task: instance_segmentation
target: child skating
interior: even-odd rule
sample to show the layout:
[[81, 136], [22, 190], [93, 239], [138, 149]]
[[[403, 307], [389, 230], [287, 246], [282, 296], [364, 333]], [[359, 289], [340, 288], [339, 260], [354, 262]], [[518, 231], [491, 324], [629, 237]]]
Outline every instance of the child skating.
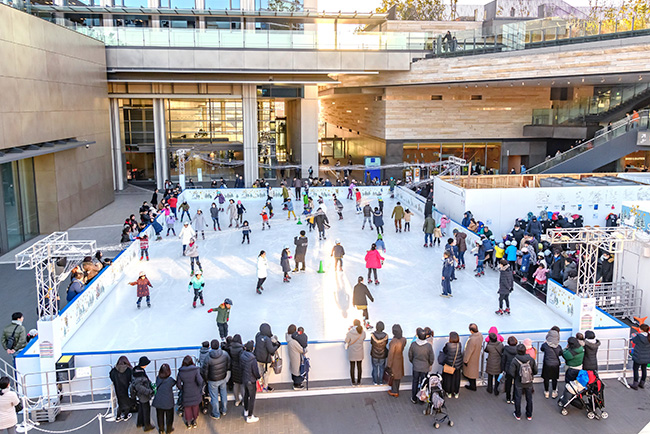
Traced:
[[183, 219], [186, 214], [188, 219], [191, 223], [190, 211], [189, 213], [190, 207], [186, 200], [181, 204], [180, 208], [181, 212], [181, 216], [180, 221], [183, 222]]
[[452, 297], [451, 284], [453, 274], [455, 265], [454, 261], [450, 252], [446, 250], [443, 254], [443, 263], [441, 284], [442, 286], [442, 291], [441, 296], [446, 297]]
[[383, 264], [384, 259], [377, 249], [377, 245], [373, 243], [370, 250], [366, 253], [365, 257], [366, 267], [368, 270], [368, 283], [370, 284], [374, 282], [371, 278], [371, 273], [374, 274], [375, 284], [379, 285], [377, 274], [377, 270], [381, 268]]
[[433, 235], [434, 239], [432, 244], [430, 245], [431, 247], [437, 243], [438, 246], [442, 245], [441, 244], [441, 239], [443, 235], [442, 232], [440, 225], [436, 226], [435, 225], [435, 220], [434, 222], [434, 226]]
[[343, 205], [340, 200], [335, 196], [337, 195], [333, 195], [333, 200], [336, 211], [339, 217], [339, 220], [343, 219], [342, 210], [343, 212]]
[[194, 293], [193, 304], [193, 308], [196, 308], [197, 299], [200, 299], [201, 306], [204, 306], [203, 290], [205, 286], [205, 282], [202, 276], [202, 271], [198, 271], [191, 279], [188, 286], [188, 291], [189, 293], [192, 289]]
[[358, 214], [362, 212], [361, 204], [361, 200], [362, 196], [361, 193], [358, 188], [356, 189], [355, 189], [356, 209], [356, 213]]
[[140, 250], [141, 256], [140, 255], [140, 260], [141, 262], [146, 255], [146, 260], [149, 261], [149, 256], [148, 252], [149, 242], [148, 237], [146, 234], [141, 237], [139, 236], [136, 238], [139, 240], [140, 246]]
[[205, 240], [205, 228], [209, 226], [202, 212], [203, 211], [199, 209], [195, 215], [193, 221], [194, 229], [196, 233], [197, 238], [200, 230], [202, 237], [203, 240]]
[[342, 266], [342, 259], [345, 254], [345, 251], [339, 240], [336, 240], [335, 245], [332, 250], [331, 256], [334, 257], [335, 262], [334, 267], [336, 272], [337, 268], [337, 264], [339, 268], [339, 271], [343, 271]]
[[207, 313], [217, 312], [217, 316], [216, 320], [219, 333], [221, 341], [225, 341], [228, 334], [228, 328], [229, 314], [233, 303], [230, 298], [226, 298], [223, 303], [218, 306], [219, 307], [209, 309]]
[[242, 201], [238, 201], [236, 206], [237, 214], [237, 220], [238, 224], [243, 222], [243, 215], [246, 211], [246, 209], [241, 202]]
[[174, 227], [176, 220], [174, 214], [170, 212], [170, 214], [166, 216], [165, 221], [167, 228], [166, 236], [169, 236], [169, 232], [171, 231], [175, 237], [176, 235]]
[[250, 243], [250, 234], [252, 231], [249, 225], [248, 221], [244, 221], [242, 227], [242, 233], [243, 235], [242, 242], [243, 245], [246, 240], [249, 245]]
[[269, 230], [270, 228], [269, 217], [265, 210], [264, 208], [260, 214], [262, 219], [262, 230], [265, 230], [265, 226], [267, 226]]
[[281, 253], [281, 258], [280, 262], [282, 269], [284, 275], [283, 282], [287, 283], [290, 282], [291, 276], [288, 274], [291, 270], [290, 260], [292, 257], [288, 246], [284, 246], [284, 247]]
[[147, 305], [150, 309], [151, 305], [149, 288], [153, 286], [149, 280], [146, 276], [146, 274], [143, 270], [139, 275], [139, 278], [133, 282], [129, 282], [129, 285], [133, 286], [137, 286], [137, 302], [136, 300], [137, 309], [140, 309], [141, 305], [142, 298], [146, 298]]
[[404, 227], [404, 231], [407, 232], [407, 231], [410, 232], [410, 224], [411, 218], [413, 214], [410, 210], [411, 209], [406, 209], [404, 213], [404, 222], [405, 220]]
[[364, 325], [367, 330], [373, 327], [369, 323], [369, 316], [367, 307], [367, 301], [368, 297], [374, 303], [374, 299], [367, 286], [363, 282], [363, 277], [359, 275], [358, 281], [353, 290], [353, 305], [359, 310], [361, 310], [364, 318]]
[[233, 199], [229, 199], [229, 206], [228, 204], [227, 210], [229, 218], [229, 227], [233, 227], [233, 221], [236, 225], [236, 228], [239, 228], [239, 223], [237, 219], [237, 207]]
[[[509, 300], [509, 296], [513, 289], [513, 274], [509, 262], [502, 258], [499, 263], [498, 268], [500, 274], [499, 279], [499, 287], [498, 291], [499, 297], [499, 309], [495, 313], [499, 315], [510, 314]], [[503, 305], [504, 301], [506, 307], [503, 311]]]
[[290, 198], [286, 198], [285, 202], [283, 204], [288, 214], [287, 220], [290, 220], [292, 214], [293, 214], [294, 220], [298, 220], [295, 214], [293, 203]]
[[219, 212], [223, 210], [216, 205], [216, 203], [212, 203], [210, 210], [211, 217], [213, 222], [213, 227], [214, 231], [221, 230], [219, 222]]
[[200, 261], [198, 249], [198, 245], [195, 238], [192, 238], [190, 241], [188, 246], [185, 252], [185, 255], [190, 258], [191, 266], [191, 275], [194, 275], [194, 266], [195, 262], [200, 272], [202, 273], [202, 267]]

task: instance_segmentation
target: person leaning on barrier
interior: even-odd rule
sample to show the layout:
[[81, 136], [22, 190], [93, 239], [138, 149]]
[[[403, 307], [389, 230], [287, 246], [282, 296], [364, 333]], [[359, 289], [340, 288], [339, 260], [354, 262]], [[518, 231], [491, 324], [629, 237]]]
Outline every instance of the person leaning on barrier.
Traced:
[[4, 328], [2, 338], [2, 344], [7, 353], [13, 356], [25, 347], [27, 343], [27, 335], [25, 327], [23, 325], [24, 315], [20, 312], [12, 313], [12, 322]]

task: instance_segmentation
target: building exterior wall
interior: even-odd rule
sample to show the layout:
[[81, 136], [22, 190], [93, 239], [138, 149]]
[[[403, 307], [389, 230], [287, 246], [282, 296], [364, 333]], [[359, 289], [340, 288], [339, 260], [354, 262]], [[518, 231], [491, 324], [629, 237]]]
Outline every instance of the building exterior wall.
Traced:
[[320, 113], [321, 121], [327, 123], [329, 127], [338, 127], [345, 128], [378, 138], [384, 139], [386, 135], [386, 104], [381, 94], [352, 94], [350, 95], [340, 95], [322, 98], [320, 101]]
[[87, 148], [83, 147], [38, 157], [34, 159], [40, 229], [41, 233], [66, 229], [112, 201], [113, 197], [105, 53], [102, 43], [30, 15], [0, 4], [0, 101], [0, 149], [71, 138], [96, 142]]

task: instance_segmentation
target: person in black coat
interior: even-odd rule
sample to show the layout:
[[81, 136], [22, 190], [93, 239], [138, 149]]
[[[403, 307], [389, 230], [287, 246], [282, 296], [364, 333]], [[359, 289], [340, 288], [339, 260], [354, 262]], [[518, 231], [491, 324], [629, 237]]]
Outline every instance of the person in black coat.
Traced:
[[261, 373], [262, 377], [261, 383], [268, 391], [272, 391], [274, 389], [269, 385], [268, 381], [270, 374], [270, 365], [273, 359], [273, 356], [280, 347], [280, 343], [275, 335], [273, 335], [269, 324], [263, 323], [260, 327], [258, 332], [255, 337], [255, 347], [254, 354], [258, 364], [258, 369]]
[[184, 410], [183, 415], [187, 428], [196, 428], [199, 411], [199, 405], [202, 399], [203, 383], [203, 379], [201, 376], [199, 367], [195, 365], [191, 356], [187, 355], [183, 360], [182, 365], [178, 372], [177, 383], [178, 389], [182, 391], [182, 399]]
[[300, 236], [294, 238], [294, 243], [296, 247], [294, 255], [295, 263], [295, 267], [294, 272], [298, 272], [299, 268], [299, 265], [302, 265], [301, 270], [305, 272], [305, 259], [308, 246], [308, 239], [304, 230], [300, 232]]
[[131, 417], [131, 409], [134, 403], [129, 394], [129, 387], [132, 380], [132, 376], [133, 372], [131, 364], [126, 356], [120, 356], [115, 367], [111, 369], [109, 376], [113, 384], [118, 403], [116, 421], [127, 420]]
[[329, 228], [329, 222], [328, 218], [323, 210], [319, 207], [316, 212], [314, 219], [315, 223], [318, 227], [319, 235], [319, 239], [326, 239], [325, 234], [326, 228]]
[[[211, 416], [216, 419], [220, 418], [222, 413], [227, 414], [227, 378], [231, 363], [231, 359], [228, 353], [221, 348], [218, 340], [214, 339], [211, 342], [211, 350], [205, 364], [201, 366], [201, 375], [207, 381], [211, 402]], [[219, 402], [221, 398], [221, 405]]]
[[241, 405], [243, 398], [244, 390], [242, 378], [242, 371], [240, 361], [241, 354], [244, 350], [241, 337], [239, 334], [235, 334], [233, 337], [228, 349], [231, 359], [231, 379], [233, 382], [233, 390], [235, 401], [235, 406]]
[[[508, 261], [504, 259], [501, 259], [498, 266], [499, 274], [499, 287], [498, 291], [499, 299], [499, 309], [495, 312], [499, 315], [506, 314], [510, 314], [509, 301], [509, 296], [514, 288], [513, 284], [514, 284], [513, 272]], [[505, 302], [506, 309], [503, 311], [503, 303]]]
[[517, 349], [518, 341], [514, 336], [510, 336], [507, 341], [508, 345], [504, 347], [504, 350], [502, 356], [502, 370], [505, 374], [505, 385], [506, 401], [509, 405], [515, 403], [512, 399], [512, 387], [514, 379], [509, 373], [510, 366], [513, 360], [517, 353]]
[[256, 382], [261, 378], [255, 356], [253, 353], [254, 347], [253, 341], [248, 341], [244, 346], [244, 350], [241, 354], [240, 359], [240, 365], [242, 373], [242, 383], [244, 386], [244, 397], [243, 401], [244, 407], [244, 415], [247, 423], [257, 422], [259, 419], [254, 416], [254, 407], [257, 388], [256, 387]]
[[554, 250], [552, 261], [550, 265], [550, 272], [549, 277], [558, 282], [563, 282], [563, 275], [564, 271], [565, 259], [561, 254], [559, 250]]
[[533, 385], [532, 381], [527, 384], [522, 383], [522, 378], [521, 373], [522, 365], [529, 364], [532, 372], [533, 376], [537, 374], [537, 365], [535, 361], [530, 355], [526, 354], [526, 348], [524, 344], [519, 344], [517, 347], [517, 354], [510, 365], [508, 372], [514, 379], [515, 387], [514, 399], [515, 405], [514, 417], [519, 420], [521, 416], [521, 400], [522, 396], [526, 396], [526, 417], [530, 420], [532, 419], [533, 405], [532, 399], [533, 393]]
[[130, 387], [130, 393], [133, 398], [137, 398], [138, 406], [138, 413], [136, 426], [139, 428], [142, 427], [145, 432], [154, 429], [150, 419], [150, 412], [151, 408], [150, 401], [154, 394], [151, 386], [151, 382], [146, 373], [145, 369], [150, 364], [150, 360], [146, 356], [142, 356], [139, 360], [138, 364], [133, 370], [133, 376]]
[[604, 283], [611, 283], [613, 280], [613, 264], [614, 260], [608, 252], [603, 253], [603, 259], [601, 265], [601, 271], [600, 269], [601, 274], [600, 281]]
[[447, 365], [451, 366], [456, 369], [453, 374], [445, 373], [443, 370], [442, 379], [442, 384], [443, 390], [447, 393], [447, 397], [451, 399], [452, 393], [456, 399], [458, 398], [460, 387], [461, 373], [461, 369], [463, 365], [463, 356], [462, 345], [460, 344], [459, 335], [453, 331], [449, 335], [449, 340], [442, 349], [438, 357], [438, 361], [442, 366]]
[[594, 371], [598, 371], [598, 364], [597, 355], [601, 342], [597, 339], [596, 339], [594, 331], [588, 330], [585, 333], [584, 355], [583, 364], [583, 370]]
[[427, 198], [425, 205], [424, 212], [424, 216], [425, 218], [428, 216], [432, 216], [433, 206], [434, 206], [432, 198]]
[[552, 385], [552, 398], [555, 399], [558, 395], [557, 387], [560, 371], [561, 362], [560, 357], [563, 350], [559, 343], [560, 341], [559, 327], [555, 326], [547, 333], [545, 341], [540, 349], [544, 354], [542, 370], [542, 377], [544, 381], [545, 398], [549, 399], [549, 386]]
[[367, 297], [374, 303], [374, 299], [367, 286], [363, 283], [364, 279], [362, 276], [358, 276], [358, 281], [353, 290], [353, 305], [358, 309], [363, 311], [364, 321], [364, 326], [369, 329], [369, 316], [367, 308]]
[[156, 393], [152, 405], [156, 410], [157, 422], [159, 433], [171, 434], [174, 430], [173, 426], [174, 412], [174, 400], [173, 389], [176, 384], [176, 380], [171, 375], [171, 368], [167, 363], [161, 365], [156, 381]]

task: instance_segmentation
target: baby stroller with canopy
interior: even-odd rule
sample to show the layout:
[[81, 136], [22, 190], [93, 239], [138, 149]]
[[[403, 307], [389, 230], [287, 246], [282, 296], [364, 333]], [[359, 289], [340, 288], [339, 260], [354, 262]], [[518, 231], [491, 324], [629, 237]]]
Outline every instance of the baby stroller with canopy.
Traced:
[[437, 429], [439, 428], [441, 423], [447, 422], [450, 427], [453, 427], [454, 423], [449, 417], [444, 398], [444, 391], [442, 388], [441, 378], [439, 374], [429, 373], [422, 381], [420, 385], [420, 389], [418, 393], [418, 397], [421, 401], [426, 403], [426, 409], [422, 412], [426, 415], [433, 415], [434, 419], [433, 427]]
[[586, 371], [582, 370], [578, 375], [577, 379], [566, 384], [563, 395], [557, 403], [561, 408], [561, 414], [566, 416], [568, 413], [568, 406], [572, 405], [577, 408], [585, 410], [589, 419], [608, 419], [608, 413], [604, 410], [605, 406], [604, 401], [604, 385], [600, 379], [594, 371]]

